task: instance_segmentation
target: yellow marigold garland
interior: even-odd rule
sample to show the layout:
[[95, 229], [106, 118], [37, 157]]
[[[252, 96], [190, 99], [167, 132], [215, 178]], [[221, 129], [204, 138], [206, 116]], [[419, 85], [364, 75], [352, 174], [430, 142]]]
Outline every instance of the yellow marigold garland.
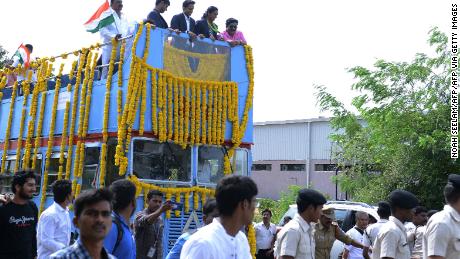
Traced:
[[248, 240], [250, 248], [251, 255], [253, 259], [257, 258], [255, 257], [257, 251], [256, 248], [256, 239], [255, 230], [253, 224], [251, 223], [248, 227]]
[[167, 82], [167, 86], [168, 106], [168, 112], [167, 116], [168, 122], [168, 135], [167, 139], [172, 139], [173, 135], [173, 78], [169, 77], [168, 78]]
[[182, 143], [183, 141], [182, 148], [186, 148], [189, 137], [190, 115], [190, 86], [189, 81], [186, 81], [185, 92], [185, 112], [184, 117], [185, 121], [185, 125], [183, 125], [184, 129], [184, 133]]
[[25, 149], [22, 168], [29, 169], [30, 157], [31, 150], [32, 146], [32, 139], [34, 132], [35, 128], [36, 114], [37, 110], [39, 93], [40, 85], [43, 84], [45, 76], [44, 71], [46, 72], [47, 66], [46, 62], [39, 68], [38, 75], [38, 81], [33, 91], [32, 96], [31, 106], [29, 114], [31, 118], [28, 123], [28, 128], [26, 140], [25, 145], [24, 144]]
[[[181, 197], [180, 192], [176, 192], [175, 195], [175, 201], [176, 203], [180, 203], [181, 201]], [[176, 217], [180, 217], [180, 210], [174, 210], [175, 215]]]
[[205, 84], [201, 85], [201, 100], [202, 98], [201, 107], [201, 112], [200, 110], [201, 116], [201, 144], [206, 144], [206, 134], [207, 126], [206, 122], [207, 122], [206, 118], [207, 112], [206, 114], [207, 108], [207, 94], [206, 92], [207, 86], [208, 85]]
[[172, 81], [173, 82], [174, 96], [174, 105], [173, 110], [174, 132], [173, 139], [174, 137], [174, 142], [179, 143], [179, 90], [178, 81], [175, 77]]
[[16, 94], [17, 90], [18, 82], [16, 81], [13, 86], [11, 101], [10, 106], [8, 121], [7, 126], [4, 143], [4, 148], [2, 156], [1, 170], [1, 174], [5, 173], [6, 158], [7, 156], [9, 145], [9, 140], [11, 132], [11, 127], [13, 119], [15, 102]]
[[41, 101], [39, 117], [37, 129], [37, 131], [34, 144], [34, 152], [32, 162], [32, 169], [35, 169], [36, 167], [37, 156], [39, 151], [40, 145], [40, 137], [42, 133], [42, 128], [44, 116], [44, 113], [46, 105], [46, 92], [42, 92], [41, 97]]
[[122, 84], [123, 75], [122, 71], [124, 62], [125, 51], [126, 47], [126, 41], [125, 39], [121, 41], [120, 55], [120, 59], [118, 65], [118, 86], [121, 87], [122, 87], [123, 82]]
[[45, 167], [44, 174], [44, 182], [41, 191], [41, 199], [39, 211], [40, 216], [43, 211], [44, 207], [46, 198], [47, 186], [48, 186], [47, 182], [48, 178], [49, 168], [54, 141], [54, 133], [56, 122], [56, 114], [58, 103], [60, 89], [61, 83], [61, 77], [64, 64], [61, 64], [57, 78], [52, 108], [51, 122], [50, 125], [48, 140], [47, 146]]
[[207, 144], [211, 144], [213, 143], [212, 139], [212, 135], [213, 115], [213, 104], [214, 98], [213, 91], [213, 87], [212, 85], [208, 83], [207, 86], [208, 98], [207, 117], [207, 127], [206, 136]]
[[61, 141], [60, 150], [59, 165], [58, 176], [58, 180], [61, 180], [64, 168], [64, 153], [66, 145], [67, 136], [68, 132], [69, 112], [70, 108], [70, 102], [68, 101], [67, 100], [64, 115], [63, 127]]
[[[26, 116], [27, 107], [26, 109], [28, 99], [30, 82], [32, 75], [32, 71], [29, 71], [28, 77], [26, 81], [23, 81], [22, 85], [24, 92], [23, 102], [22, 107], [21, 118], [20, 123], [20, 127], [17, 144], [16, 153], [17, 160], [21, 159], [21, 154], [24, 128]], [[20, 162], [16, 162], [15, 165], [14, 171], [17, 172], [19, 168]]]
[[152, 119], [151, 117], [152, 125], [152, 132], [156, 135], [158, 136], [158, 131], [157, 112], [157, 75], [156, 70], [151, 70], [151, 105], [152, 103], [151, 111]]
[[[73, 151], [76, 122], [79, 92], [81, 77], [81, 73], [83, 68], [85, 55], [86, 57], [87, 50], [82, 50], [82, 54], [80, 55], [79, 64], [76, 77], [76, 81], [72, 100], [72, 114], [70, 127], [69, 131], [68, 146], [68, 158], [66, 162], [66, 172], [65, 179], [70, 179], [70, 175], [72, 164], [72, 157]], [[75, 162], [79, 162], [76, 159]], [[77, 152], [76, 155], [79, 153]], [[78, 151], [78, 147], [77, 150]]]

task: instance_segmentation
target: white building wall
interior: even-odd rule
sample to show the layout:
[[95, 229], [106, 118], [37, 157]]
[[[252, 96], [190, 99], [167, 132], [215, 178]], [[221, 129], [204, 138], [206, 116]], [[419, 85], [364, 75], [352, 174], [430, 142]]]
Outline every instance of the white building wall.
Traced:
[[280, 124], [258, 125], [254, 125], [254, 145], [252, 149], [253, 161], [268, 160], [305, 160], [307, 155], [307, 149], [308, 147], [306, 141], [308, 138], [308, 131], [306, 123], [294, 123], [290, 124]]

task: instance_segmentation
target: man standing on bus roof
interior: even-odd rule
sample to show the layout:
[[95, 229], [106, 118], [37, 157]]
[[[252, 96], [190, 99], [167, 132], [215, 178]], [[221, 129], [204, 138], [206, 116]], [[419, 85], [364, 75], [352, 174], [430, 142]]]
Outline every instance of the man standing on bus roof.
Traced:
[[423, 238], [423, 258], [432, 259], [458, 259], [460, 256], [460, 175], [456, 174], [452, 174], [448, 176], [448, 181], [444, 189], [444, 195], [447, 205], [445, 205], [443, 210], [433, 215], [429, 220]]
[[137, 213], [134, 222], [134, 227], [136, 246], [136, 254], [137, 259], [163, 259], [163, 253], [162, 238], [163, 234], [163, 222], [161, 218], [161, 215], [172, 207], [170, 201], [167, 201], [162, 205], [163, 193], [157, 190], [152, 190], [147, 193], [148, 206], [147, 208]]
[[11, 202], [4, 205], [0, 205], [0, 258], [22, 259], [23, 258], [35, 258], [37, 254], [36, 228], [38, 219], [38, 210], [36, 204], [31, 200], [36, 190], [36, 175], [31, 171], [22, 171], [15, 174], [12, 181], [12, 190], [15, 195]]
[[231, 175], [221, 179], [216, 188], [216, 197], [217, 205], [220, 216], [214, 219], [212, 223], [202, 228], [189, 239], [184, 245], [180, 258], [183, 259], [210, 259], [233, 258], [252, 258], [247, 238], [245, 234], [240, 231], [243, 227], [251, 224], [254, 216], [254, 212], [256, 205], [257, 186], [253, 180], [247, 176]]
[[154, 10], [149, 13], [146, 22], [152, 23], [153, 24], [157, 27], [159, 28], [166, 29], [168, 28], [168, 25], [166, 21], [161, 14], [167, 11], [168, 8], [170, 4], [170, 0], [156, 0]]
[[113, 202], [112, 223], [112, 227], [104, 242], [104, 247], [112, 254], [118, 258], [129, 259], [136, 259], [136, 248], [133, 236], [130, 229], [130, 218], [134, 213], [136, 206], [136, 186], [128, 180], [124, 179], [120, 179], [112, 183], [109, 187], [114, 196]]
[[187, 33], [190, 37], [191, 39], [196, 38], [196, 36], [193, 32], [195, 27], [196, 22], [195, 21], [191, 16], [193, 12], [194, 8], [195, 2], [191, 0], [185, 0], [182, 5], [183, 11], [182, 13], [173, 16], [172, 20], [171, 21], [171, 29], [175, 30], [178, 34], [180, 32]]
[[58, 180], [53, 183], [52, 187], [54, 203], [43, 212], [39, 218], [37, 231], [38, 253], [38, 259], [46, 259], [53, 253], [66, 247], [70, 244], [71, 226], [71, 222], [68, 210], [68, 206], [72, 203], [73, 199], [72, 190], [72, 183], [68, 180]]
[[[112, 39], [118, 40], [134, 33], [134, 27], [133, 23], [129, 22], [127, 18], [123, 12], [122, 14], [123, 4], [122, 0], [110, 0], [111, 6], [114, 12], [114, 22], [100, 29], [100, 35], [104, 44], [107, 44], [102, 47], [102, 65], [108, 65], [110, 60], [112, 49]], [[118, 47], [116, 60], [127, 57], [129, 51], [125, 51], [125, 57], [119, 57], [120, 53], [120, 42], [118, 42]], [[107, 78], [108, 66], [104, 66], [102, 70], [102, 79]], [[132, 43], [132, 38], [126, 40], [126, 49], [129, 50]]]
[[298, 212], [292, 220], [287, 223], [279, 233], [275, 245], [275, 257], [281, 259], [315, 259], [315, 254], [314, 224], [319, 220], [323, 206], [326, 202], [326, 198], [319, 192], [311, 189], [303, 189], [299, 191], [296, 201]]

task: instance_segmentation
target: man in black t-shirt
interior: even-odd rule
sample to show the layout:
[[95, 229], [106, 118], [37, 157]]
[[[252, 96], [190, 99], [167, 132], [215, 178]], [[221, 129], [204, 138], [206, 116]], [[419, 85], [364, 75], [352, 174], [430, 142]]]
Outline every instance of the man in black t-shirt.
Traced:
[[15, 195], [12, 201], [0, 207], [0, 258], [19, 259], [34, 259], [37, 255], [37, 250], [36, 229], [38, 218], [38, 210], [36, 205], [31, 200], [36, 190], [36, 177], [34, 173], [30, 171], [23, 171], [15, 174], [12, 183], [12, 190]]

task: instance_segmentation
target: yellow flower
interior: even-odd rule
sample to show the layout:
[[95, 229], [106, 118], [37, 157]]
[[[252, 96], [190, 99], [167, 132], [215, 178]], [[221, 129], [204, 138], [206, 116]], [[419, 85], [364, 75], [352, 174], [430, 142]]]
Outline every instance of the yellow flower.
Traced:
[[4, 148], [2, 156], [1, 170], [1, 174], [5, 173], [6, 157], [8, 152], [9, 144], [9, 140], [11, 132], [11, 127], [13, 119], [15, 99], [17, 90], [18, 82], [16, 81], [13, 86], [11, 101], [8, 120], [4, 143]]

